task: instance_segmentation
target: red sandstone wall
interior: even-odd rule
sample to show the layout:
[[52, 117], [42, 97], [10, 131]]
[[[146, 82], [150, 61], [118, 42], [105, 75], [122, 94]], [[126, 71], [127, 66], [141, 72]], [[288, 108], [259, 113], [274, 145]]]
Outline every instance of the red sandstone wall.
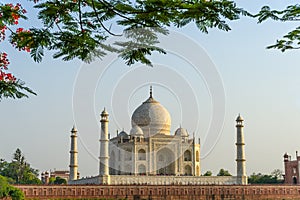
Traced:
[[189, 199], [202, 200], [215, 199], [213, 200], [237, 199], [241, 199], [245, 200], [256, 199], [260, 200], [265, 199], [300, 199], [300, 186], [274, 185], [263, 186], [259, 185], [248, 185], [244, 186], [238, 185], [221, 185], [185, 186], [174, 185], [162, 186], [140, 185], [132, 185], [128, 186], [120, 185], [115, 186], [109, 185], [97, 185], [81, 186], [77, 185], [57, 186], [50, 186], [46, 185], [40, 186], [17, 185], [16, 187], [20, 188], [25, 194], [26, 198], [44, 199], [65, 198], [74, 198], [117, 199], [126, 198], [129, 200], [150, 199], [155, 200], [163, 199], [172, 200], [187, 200]]
[[[293, 160], [295, 161], [288, 161], [284, 162], [285, 166], [285, 183], [288, 184], [293, 184], [293, 177], [296, 177], [297, 179], [297, 183], [299, 183], [299, 178], [298, 174], [299, 176], [298, 165], [298, 160]], [[294, 172], [294, 167], [296, 170], [295, 174]]]

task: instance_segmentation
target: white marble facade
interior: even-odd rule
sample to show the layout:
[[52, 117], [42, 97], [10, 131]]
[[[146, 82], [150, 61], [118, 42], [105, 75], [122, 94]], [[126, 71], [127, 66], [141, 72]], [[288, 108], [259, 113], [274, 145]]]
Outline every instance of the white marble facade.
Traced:
[[137, 108], [134, 112], [131, 119], [132, 123], [132, 128], [128, 134], [124, 131], [117, 134], [117, 136], [111, 139], [109, 143], [109, 163], [110, 175], [144, 175], [148, 176], [159, 175], [190, 176], [200, 176], [200, 144], [196, 144], [194, 138], [183, 128], [178, 128], [172, 135], [170, 131], [171, 119], [169, 112], [157, 101], [152, 96], [152, 91], [150, 91], [150, 97]]
[[[201, 176], [200, 149], [200, 144], [195, 142], [194, 136], [188, 133], [186, 129], [180, 127], [173, 133], [170, 132], [171, 120], [169, 112], [157, 101], [152, 97], [152, 89], [150, 89], [150, 97], [140, 105], [134, 112], [131, 118], [132, 129], [128, 132], [120, 131], [115, 138], [108, 138], [108, 125], [109, 127], [108, 113], [104, 110], [101, 115], [101, 129], [99, 167], [99, 175], [93, 177], [76, 180], [70, 180], [69, 184], [155, 184], [159, 185], [166, 184], [236, 184], [245, 184], [245, 172], [236, 176], [222, 177], [209, 177]], [[242, 134], [242, 126], [238, 126], [238, 133]], [[239, 159], [244, 163], [244, 160]]]

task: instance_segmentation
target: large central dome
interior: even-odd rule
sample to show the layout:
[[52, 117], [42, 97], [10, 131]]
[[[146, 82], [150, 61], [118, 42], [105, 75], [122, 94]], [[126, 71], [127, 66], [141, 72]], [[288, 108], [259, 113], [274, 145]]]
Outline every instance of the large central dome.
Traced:
[[131, 119], [132, 127], [137, 126], [139, 126], [143, 131], [145, 137], [148, 137], [157, 134], [163, 134], [170, 135], [171, 118], [169, 113], [166, 108], [165, 108], [157, 101], [152, 97], [152, 91], [150, 88], [150, 97], [144, 102], [134, 111]]

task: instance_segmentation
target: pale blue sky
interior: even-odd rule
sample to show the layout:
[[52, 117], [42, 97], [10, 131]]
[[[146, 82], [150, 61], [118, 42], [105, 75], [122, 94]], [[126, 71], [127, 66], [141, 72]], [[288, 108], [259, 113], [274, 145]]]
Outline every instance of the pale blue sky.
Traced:
[[[0, 157], [9, 160], [16, 148], [20, 148], [32, 166], [40, 170], [67, 169], [69, 164], [69, 131], [75, 122], [80, 134], [79, 151], [79, 170], [84, 176], [97, 174], [98, 168], [97, 158], [99, 150], [99, 135], [98, 124], [100, 112], [105, 106], [111, 115], [110, 131], [113, 136], [117, 128], [130, 131], [130, 117], [135, 108], [148, 97], [149, 84], [154, 85], [154, 97], [168, 109], [172, 118], [172, 134], [180, 124], [191, 133], [195, 131], [204, 141], [212, 117], [213, 101], [204, 77], [194, 72], [190, 63], [179, 56], [171, 53], [165, 56], [155, 54], [152, 59], [155, 64], [154, 68], [134, 66], [127, 67], [118, 59], [109, 65], [99, 60], [89, 65], [84, 64], [77, 60], [66, 62], [51, 59], [52, 52], [47, 52], [42, 63], [34, 63], [27, 53], [16, 51], [6, 44], [1, 42], [0, 49], [8, 53], [11, 62], [10, 69], [15, 75], [23, 80], [38, 94], [27, 99], [15, 100], [8, 99], [1, 102], [1, 134]], [[225, 118], [224, 127], [219, 139], [212, 151], [204, 150], [208, 154], [202, 161], [202, 173], [210, 169], [216, 174], [220, 168], [225, 168], [235, 175], [235, 119], [239, 112], [245, 119], [245, 133], [247, 168], [248, 176], [253, 172], [268, 173], [277, 168], [283, 169], [283, 155], [286, 151], [294, 156], [296, 150], [300, 150], [299, 139], [300, 141], [300, 92], [300, 70], [297, 57], [299, 50], [282, 53], [276, 50], [266, 50], [265, 47], [273, 43], [284, 34], [296, 27], [297, 23], [266, 22], [258, 25], [255, 20], [243, 17], [239, 21], [229, 22], [232, 29], [229, 33], [211, 29], [208, 35], [200, 32], [192, 25], [178, 31], [203, 49], [203, 63], [212, 61], [222, 80], [225, 93]], [[282, 8], [296, 1], [269, 0], [264, 2], [257, 0], [253, 1], [239, 0], [236, 4], [255, 13], [264, 5], [269, 5], [274, 8]], [[184, 48], [186, 44], [179, 40], [172, 45]], [[186, 51], [193, 53], [198, 49], [191, 48]], [[30, 16], [30, 23], [35, 23], [34, 16]], [[99, 77], [104, 68], [108, 68], [103, 75]], [[24, 2], [25, 8], [30, 4]]]

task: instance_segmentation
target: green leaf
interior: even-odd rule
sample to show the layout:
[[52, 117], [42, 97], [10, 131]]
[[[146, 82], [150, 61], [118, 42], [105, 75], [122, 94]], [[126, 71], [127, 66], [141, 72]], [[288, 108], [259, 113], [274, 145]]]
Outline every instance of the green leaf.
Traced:
[[19, 98], [28, 97], [27, 93], [35, 95], [37, 94], [32, 90], [30, 88], [26, 87], [24, 82], [20, 80], [18, 80], [14, 82], [10, 81], [8, 82], [4, 81], [0, 81], [0, 101], [4, 98], [14, 98], [12, 99]]

